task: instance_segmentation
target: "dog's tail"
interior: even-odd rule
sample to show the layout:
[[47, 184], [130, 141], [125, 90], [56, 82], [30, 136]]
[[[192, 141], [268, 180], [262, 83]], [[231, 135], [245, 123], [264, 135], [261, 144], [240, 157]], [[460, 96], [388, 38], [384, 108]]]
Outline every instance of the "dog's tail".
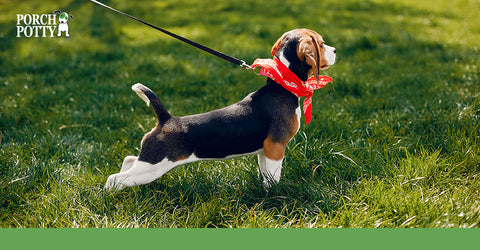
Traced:
[[172, 117], [171, 116], [165, 108], [163, 104], [154, 92], [147, 87], [140, 83], [138, 83], [132, 86], [132, 90], [134, 90], [140, 98], [141, 98], [146, 102], [149, 107], [150, 102], [151, 103], [157, 118], [158, 124], [162, 125], [168, 120]]

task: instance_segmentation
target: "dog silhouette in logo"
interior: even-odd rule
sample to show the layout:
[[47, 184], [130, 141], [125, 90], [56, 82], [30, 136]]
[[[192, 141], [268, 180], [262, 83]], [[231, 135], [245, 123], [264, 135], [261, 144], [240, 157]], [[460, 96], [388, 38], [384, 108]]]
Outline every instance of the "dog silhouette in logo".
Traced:
[[73, 16], [65, 12], [60, 11], [62, 10], [57, 10], [53, 12], [55, 13], [53, 14], [59, 14], [59, 20], [58, 31], [57, 36], [61, 37], [62, 32], [65, 32], [65, 36], [67, 37], [71, 36], [69, 34], [69, 27], [67, 23], [69, 19], [69, 18], [73, 20]]

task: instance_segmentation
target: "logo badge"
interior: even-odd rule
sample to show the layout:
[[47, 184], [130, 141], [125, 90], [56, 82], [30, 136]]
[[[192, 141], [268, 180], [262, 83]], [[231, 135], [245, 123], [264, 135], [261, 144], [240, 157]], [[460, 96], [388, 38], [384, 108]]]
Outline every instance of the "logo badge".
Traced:
[[[66, 37], [70, 37], [69, 31], [68, 20], [71, 19], [73, 20], [73, 16], [59, 10], [55, 10], [52, 14], [17, 14], [17, 21], [16, 25], [17, 29], [17, 33], [16, 37], [54, 37], [56, 32], [56, 36], [61, 37], [63, 33]], [[58, 18], [58, 24], [57, 21], [57, 16]]]

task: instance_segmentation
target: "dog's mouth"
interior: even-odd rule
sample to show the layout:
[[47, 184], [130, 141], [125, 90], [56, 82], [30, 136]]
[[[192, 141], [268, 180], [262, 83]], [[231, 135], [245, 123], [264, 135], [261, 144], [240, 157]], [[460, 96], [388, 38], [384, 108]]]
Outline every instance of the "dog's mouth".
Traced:
[[320, 70], [324, 70], [328, 69], [331, 65], [325, 64], [321, 66], [320, 69]]

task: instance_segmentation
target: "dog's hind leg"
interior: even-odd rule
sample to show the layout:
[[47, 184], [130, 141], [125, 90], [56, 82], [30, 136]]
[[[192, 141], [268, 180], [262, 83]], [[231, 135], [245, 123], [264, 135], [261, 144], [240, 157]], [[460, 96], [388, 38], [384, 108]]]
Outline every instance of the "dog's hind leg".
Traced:
[[136, 156], [128, 156], [124, 159], [120, 173], [123, 172], [128, 171], [134, 164], [134, 162], [139, 158]]
[[163, 161], [156, 164], [150, 164], [150, 163], [141, 161], [137, 159], [128, 170], [115, 174], [109, 176], [105, 185], [105, 189], [114, 189], [119, 190], [125, 187], [131, 187], [135, 186], [149, 183], [159, 178], [166, 173], [175, 167], [179, 165], [178, 163], [169, 161], [165, 158]]
[[[127, 162], [126, 166], [127, 170], [109, 176], [105, 185], [105, 189], [114, 189], [119, 190], [125, 187], [131, 187], [135, 186], [149, 183], [159, 178], [174, 168], [181, 165], [199, 160], [199, 159], [192, 155], [191, 156], [181, 160], [175, 161], [171, 161], [166, 158], [160, 162], [153, 164], [140, 160], [136, 157], [132, 156], [127, 156], [124, 162]], [[133, 163], [131, 166], [129, 165], [133, 159]]]

